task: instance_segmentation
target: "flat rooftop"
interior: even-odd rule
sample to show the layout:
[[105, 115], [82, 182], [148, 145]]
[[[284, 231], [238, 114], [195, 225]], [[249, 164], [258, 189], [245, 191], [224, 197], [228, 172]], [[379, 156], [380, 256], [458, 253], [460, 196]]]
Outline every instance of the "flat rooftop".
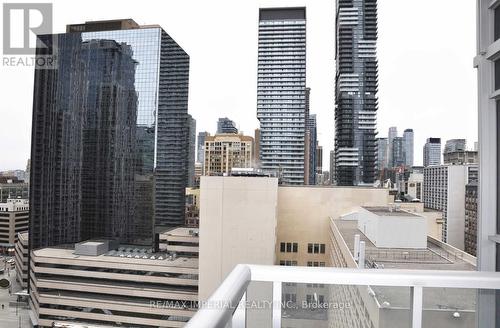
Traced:
[[[380, 269], [436, 270], [476, 271], [476, 266], [464, 259], [461, 251], [451, 252], [428, 241], [427, 249], [419, 249], [377, 248], [357, 227], [357, 221], [333, 220], [351, 253], [354, 253], [354, 235], [359, 234], [360, 240], [365, 242], [366, 250], [366, 259], [369, 266]], [[476, 290], [472, 289], [455, 289], [429, 288], [424, 290], [424, 309], [455, 310], [475, 310]], [[371, 286], [379, 303], [385, 308], [409, 308], [410, 302], [410, 287], [389, 287]]]
[[[154, 253], [140, 252], [134, 251], [139, 248], [136, 246], [120, 246], [126, 250], [120, 251], [116, 251], [110, 254], [111, 251], [98, 256], [76, 255], [74, 253], [74, 249], [52, 248], [46, 248], [35, 250], [34, 254], [39, 257], [44, 257], [75, 260], [82, 260], [92, 262], [123, 263], [143, 265], [189, 268], [198, 268], [198, 259], [196, 258], [178, 257], [174, 259], [168, 259], [167, 255], [163, 253]], [[138, 254], [143, 254], [149, 258], [143, 258]], [[124, 254], [129, 254], [133, 255], [131, 258]], [[139, 255], [141, 257], [136, 259], [135, 255]], [[151, 256], [155, 256], [155, 259], [151, 259]], [[120, 256], [121, 252], [124, 256]], [[158, 257], [162, 257], [162, 259], [158, 259]]]
[[377, 207], [361, 207], [368, 211], [377, 215], [382, 216], [404, 217], [407, 217], [422, 218], [421, 216], [408, 212], [402, 209], [395, 209], [390, 207], [384, 206], [381, 206]]

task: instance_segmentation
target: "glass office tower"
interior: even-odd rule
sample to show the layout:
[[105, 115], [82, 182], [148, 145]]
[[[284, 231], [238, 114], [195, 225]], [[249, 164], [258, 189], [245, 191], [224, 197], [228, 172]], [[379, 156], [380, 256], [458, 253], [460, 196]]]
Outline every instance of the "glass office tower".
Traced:
[[377, 146], [376, 135], [376, 114], [378, 106], [377, 97], [378, 73], [376, 53], [377, 31], [377, 0], [337, 0], [336, 41], [336, 51], [335, 122], [335, 147], [336, 179], [338, 185], [353, 185], [374, 184], [376, 173]]
[[257, 117], [260, 122], [260, 158], [261, 168], [265, 171], [279, 174], [285, 184], [304, 184], [304, 169], [306, 101], [306, 8], [268, 8], [260, 9], [259, 26], [258, 71], [257, 100]]
[[54, 55], [56, 59], [55, 69], [36, 69], [35, 77], [33, 114], [30, 210], [30, 248], [35, 248], [75, 242], [91, 238], [111, 238], [128, 243], [151, 244], [154, 232], [159, 232], [170, 227], [184, 224], [185, 189], [188, 175], [188, 116], [187, 111], [189, 64], [189, 57], [175, 41], [159, 26], [139, 26], [132, 19], [69, 25], [65, 34], [39, 36], [38, 56]]

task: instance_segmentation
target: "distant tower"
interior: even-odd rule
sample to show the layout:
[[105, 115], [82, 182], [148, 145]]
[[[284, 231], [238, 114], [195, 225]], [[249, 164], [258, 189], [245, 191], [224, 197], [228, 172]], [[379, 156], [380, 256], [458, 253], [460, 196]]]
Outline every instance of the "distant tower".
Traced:
[[188, 138], [188, 159], [187, 182], [187, 187], [195, 187], [195, 171], [196, 149], [196, 120], [192, 116], [188, 114], [187, 124]]
[[440, 165], [441, 163], [441, 139], [439, 138], [428, 138], [426, 144], [424, 145], [423, 152], [423, 161], [424, 167], [430, 166], [433, 165]]
[[387, 159], [388, 163], [388, 167], [392, 167], [393, 160], [392, 155], [393, 152], [392, 147], [394, 138], [395, 138], [398, 136], [397, 127], [390, 127], [388, 133], [388, 146], [387, 150], [388, 152]]
[[377, 0], [337, 0], [336, 41], [336, 61], [337, 69], [335, 93], [335, 136], [336, 168], [337, 184], [342, 185], [353, 185], [374, 184], [376, 175], [376, 159], [377, 155], [376, 126], [378, 72], [376, 54], [377, 32]]
[[269, 172], [281, 172], [283, 184], [304, 184], [305, 167], [304, 163], [305, 153], [306, 97], [306, 8], [272, 8], [260, 9], [259, 18], [258, 72], [257, 89], [257, 117], [260, 123], [260, 163], [263, 170]]
[[217, 134], [221, 134], [228, 133], [237, 134], [238, 130], [235, 122], [226, 117], [224, 118], [219, 118], [217, 124]]
[[403, 134], [403, 150], [405, 161], [405, 165], [408, 167], [412, 167], [414, 164], [414, 133], [412, 129], [406, 129]]

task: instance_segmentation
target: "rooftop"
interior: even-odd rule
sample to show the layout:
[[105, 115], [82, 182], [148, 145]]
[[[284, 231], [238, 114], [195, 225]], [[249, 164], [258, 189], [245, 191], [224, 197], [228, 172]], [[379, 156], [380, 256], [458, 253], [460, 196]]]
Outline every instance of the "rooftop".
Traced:
[[410, 217], [421, 218], [421, 216], [414, 214], [404, 210], [385, 206], [381, 206], [377, 207], [362, 207], [366, 210], [380, 216], [385, 216], [404, 217]]

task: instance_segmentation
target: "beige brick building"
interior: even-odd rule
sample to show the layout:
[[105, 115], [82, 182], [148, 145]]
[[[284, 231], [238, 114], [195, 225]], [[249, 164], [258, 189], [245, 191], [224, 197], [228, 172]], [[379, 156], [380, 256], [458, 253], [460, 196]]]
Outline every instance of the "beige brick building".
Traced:
[[233, 134], [218, 134], [214, 136], [207, 136], [205, 140], [205, 150], [203, 175], [229, 175], [233, 167], [238, 168], [249, 168], [253, 166], [253, 148], [254, 140], [252, 137], [248, 136]]

